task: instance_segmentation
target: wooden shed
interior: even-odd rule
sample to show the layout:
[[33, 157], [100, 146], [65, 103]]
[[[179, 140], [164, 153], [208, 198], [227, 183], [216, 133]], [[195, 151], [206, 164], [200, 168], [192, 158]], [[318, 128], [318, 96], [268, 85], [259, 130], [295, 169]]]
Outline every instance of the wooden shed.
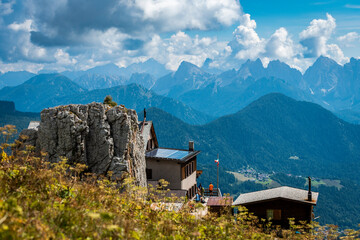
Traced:
[[319, 193], [284, 186], [276, 188], [260, 191], [242, 194], [236, 199], [233, 205], [238, 206], [240, 205], [245, 207], [252, 213], [260, 219], [272, 220], [273, 225], [279, 225], [283, 228], [289, 228], [289, 218], [294, 218], [297, 224], [301, 221], [311, 222], [313, 215], [313, 207], [316, 205]]
[[230, 213], [232, 212], [232, 208], [231, 208], [233, 201], [233, 197], [226, 196], [224, 197], [210, 197], [207, 202], [207, 205], [209, 212], [216, 213], [218, 213], [218, 215], [226, 213]]

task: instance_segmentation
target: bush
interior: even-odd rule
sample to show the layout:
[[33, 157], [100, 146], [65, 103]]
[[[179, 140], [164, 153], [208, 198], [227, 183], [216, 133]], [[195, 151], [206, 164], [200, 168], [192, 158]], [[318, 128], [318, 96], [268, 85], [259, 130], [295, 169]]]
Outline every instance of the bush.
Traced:
[[117, 104], [117, 103], [113, 101], [112, 97], [109, 95], [107, 95], [104, 100], [103, 103], [108, 105], [112, 107], [116, 106]]

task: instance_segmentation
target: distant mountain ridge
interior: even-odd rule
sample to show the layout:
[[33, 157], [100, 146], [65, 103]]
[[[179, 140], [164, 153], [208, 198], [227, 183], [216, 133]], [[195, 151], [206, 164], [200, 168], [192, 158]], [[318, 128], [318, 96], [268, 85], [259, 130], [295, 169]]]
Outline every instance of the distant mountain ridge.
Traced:
[[6, 87], [0, 90], [0, 99], [3, 100], [14, 101], [18, 109], [22, 111], [31, 112], [39, 112], [46, 106], [51, 105], [51, 99], [55, 97], [63, 97], [67, 95], [74, 94], [86, 91], [66, 77], [58, 74], [40, 74], [28, 80], [22, 84], [18, 86], [14, 87]]
[[331, 59], [321, 56], [307, 70], [304, 74], [288, 65], [277, 60], [271, 61], [265, 68], [260, 59], [253, 61], [248, 60], [237, 70], [233, 69], [219, 74], [212, 74], [208, 73], [194, 65], [184, 62], [179, 67], [177, 71], [158, 80], [153, 88], [154, 91], [160, 94], [178, 99], [190, 106], [209, 115], [218, 117], [238, 111], [256, 99], [269, 93], [275, 92], [279, 92], [298, 100], [304, 100], [317, 103], [330, 110], [347, 120], [354, 121], [356, 114], [360, 112], [360, 60], [352, 58], [349, 63], [341, 66]]
[[157, 80], [152, 90], [159, 94], [171, 97], [177, 97], [186, 92], [189, 91], [202, 88], [206, 86], [212, 81], [212, 75], [204, 71], [197, 66], [189, 62], [183, 61], [180, 65], [177, 71], [169, 74]]
[[284, 63], [277, 60], [270, 61], [265, 68], [260, 59], [253, 61], [247, 60], [238, 70], [232, 69], [221, 73], [216, 69], [211, 68], [212, 59], [207, 59], [202, 68], [185, 61], [181, 63], [177, 71], [169, 73], [164, 66], [153, 59], [149, 59], [145, 62], [132, 64], [125, 68], [120, 68], [112, 63], [90, 69], [86, 71], [74, 72], [63, 72], [84, 90], [90, 90], [111, 88], [117, 86], [135, 83], [153, 91], [160, 95], [173, 98], [184, 103], [194, 109], [214, 118], [237, 112], [259, 97], [275, 92], [282, 93], [294, 99], [314, 102], [332, 111], [345, 120], [355, 123], [360, 123], [360, 59], [351, 58], [343, 67], [330, 58], [321, 56], [307, 70], [304, 74]]
[[0, 74], [0, 89], [7, 86], [16, 86], [21, 84], [32, 77], [36, 75], [35, 74], [25, 71], [21, 71], [17, 72], [7, 72], [3, 74]]
[[147, 89], [137, 84], [133, 84], [118, 86], [110, 88], [98, 89], [90, 91], [82, 88], [66, 77], [58, 74], [42, 74], [34, 77], [19, 86], [13, 87], [6, 87], [0, 90], [0, 100], [14, 101], [18, 109], [22, 111], [33, 112], [39, 112], [45, 108], [68, 104], [86, 104], [94, 101], [98, 102], [102, 102], [107, 95], [111, 95], [114, 101], [124, 105], [128, 108], [136, 109], [137, 111], [141, 111], [145, 108], [152, 107], [158, 107], [163, 109], [191, 124], [202, 124], [208, 122], [213, 118], [190, 107], [177, 100], [158, 95]]
[[165, 66], [151, 58], [144, 62], [135, 63], [131, 64], [127, 67], [118, 67], [115, 63], [110, 63], [103, 65], [94, 67], [84, 71], [67, 71], [61, 72], [61, 74], [73, 80], [86, 74], [90, 75], [93, 74], [111, 76], [120, 76], [129, 79], [133, 73], [146, 73], [152, 75], [156, 78], [161, 77], [171, 72], [165, 68]]

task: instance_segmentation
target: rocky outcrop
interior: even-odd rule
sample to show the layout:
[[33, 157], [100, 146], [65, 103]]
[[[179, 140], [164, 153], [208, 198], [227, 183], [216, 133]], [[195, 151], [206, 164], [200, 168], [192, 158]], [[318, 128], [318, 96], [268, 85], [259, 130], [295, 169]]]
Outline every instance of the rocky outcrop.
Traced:
[[138, 185], [142, 186], [146, 186], [146, 166], [144, 146], [138, 128], [136, 111], [120, 106], [112, 107], [99, 103], [92, 103], [85, 105], [70, 105], [44, 109], [41, 113], [41, 119], [36, 142], [37, 148], [47, 152], [49, 161], [57, 163], [62, 155], [67, 158], [70, 164], [79, 163], [86, 164], [91, 172], [98, 174], [105, 174], [111, 171], [114, 178], [122, 178], [125, 173], [129, 173], [135, 178]]

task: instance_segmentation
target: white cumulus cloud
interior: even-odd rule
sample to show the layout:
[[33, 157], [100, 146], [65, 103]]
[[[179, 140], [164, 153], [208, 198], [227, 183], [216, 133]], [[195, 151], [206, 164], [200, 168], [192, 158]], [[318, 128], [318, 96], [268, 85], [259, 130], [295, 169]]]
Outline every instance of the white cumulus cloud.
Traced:
[[266, 55], [269, 57], [279, 59], [289, 59], [294, 57], [296, 53], [295, 45], [293, 41], [290, 37], [286, 29], [282, 27], [282, 28], [277, 29], [267, 42], [266, 47]]
[[230, 46], [233, 54], [239, 59], [253, 59], [258, 57], [260, 53], [264, 52], [264, 46], [265, 40], [259, 37], [256, 31], [256, 21], [251, 19], [249, 14], [244, 14], [240, 20], [240, 24], [233, 33], [233, 39], [229, 42], [229, 46]]
[[360, 42], [360, 35], [356, 32], [350, 32], [345, 35], [338, 37], [337, 40], [342, 44], [347, 47], [353, 47], [354, 45], [354, 43]]
[[212, 38], [206, 37], [201, 38], [197, 35], [193, 38], [184, 32], [180, 31], [166, 39], [161, 39], [159, 35], [155, 35], [149, 43], [145, 45], [145, 50], [147, 54], [159, 61], [165, 64], [167, 68], [172, 70], [176, 70], [182, 61], [187, 61], [199, 66], [202, 65], [206, 58], [216, 58], [220, 56], [223, 50], [226, 46], [226, 42], [219, 42], [216, 38]]
[[165, 31], [188, 29], [199, 29], [201, 30], [210, 29], [219, 24], [229, 26], [239, 19], [240, 15], [240, 5], [238, 1], [230, 0], [199, 0], [195, 1], [191, 0], [136, 0], [135, 5], [144, 12], [143, 19], [152, 21], [161, 29]]
[[312, 58], [314, 57], [318, 57], [321, 55], [326, 55], [327, 51], [327, 42], [336, 28], [336, 23], [335, 19], [329, 14], [327, 14], [327, 20], [321, 19], [316, 19], [312, 20], [309, 26], [304, 30], [300, 34], [300, 42], [306, 49], [304, 56]]
[[28, 32], [36, 30], [32, 27], [32, 25], [33, 21], [30, 19], [25, 20], [23, 23], [17, 23], [15, 22], [9, 25], [8, 28], [13, 30], [16, 31], [26, 31]]

